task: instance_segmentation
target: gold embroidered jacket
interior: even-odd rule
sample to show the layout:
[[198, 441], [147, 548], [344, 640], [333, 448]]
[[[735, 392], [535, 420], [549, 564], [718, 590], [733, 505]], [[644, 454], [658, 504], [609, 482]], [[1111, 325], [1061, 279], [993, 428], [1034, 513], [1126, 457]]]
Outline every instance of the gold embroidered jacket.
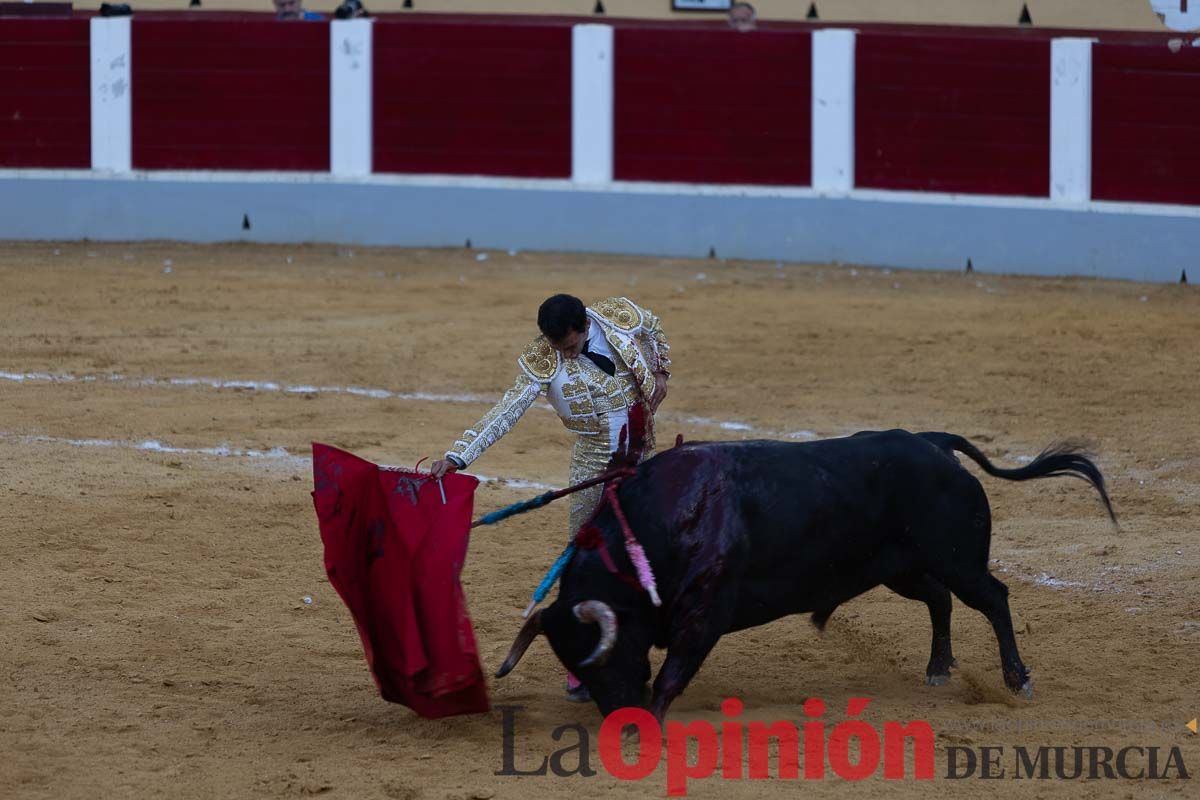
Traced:
[[543, 392], [568, 429], [583, 435], [598, 435], [604, 428], [604, 415], [622, 409], [654, 394], [656, 373], [670, 374], [669, 345], [658, 317], [622, 296], [603, 300], [585, 309], [589, 318], [600, 327], [614, 356], [615, 375], [609, 376], [586, 359], [565, 359], [541, 336], [531, 342], [518, 358], [519, 373], [513, 385], [499, 402], [457, 440], [447, 454], [467, 465], [508, 432]]

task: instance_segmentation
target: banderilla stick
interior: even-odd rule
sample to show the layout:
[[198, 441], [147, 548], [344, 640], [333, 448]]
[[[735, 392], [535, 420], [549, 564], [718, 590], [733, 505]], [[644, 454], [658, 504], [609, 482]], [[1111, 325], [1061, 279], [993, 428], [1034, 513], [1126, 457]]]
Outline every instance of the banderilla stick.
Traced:
[[553, 490], [528, 500], [518, 502], [493, 512], [488, 513], [472, 523], [471, 527], [494, 524], [515, 515], [542, 507], [555, 500], [576, 492], [611, 480], [620, 477], [628, 477], [634, 474], [636, 470], [632, 468], [621, 468], [606, 472], [600, 475], [564, 489]]

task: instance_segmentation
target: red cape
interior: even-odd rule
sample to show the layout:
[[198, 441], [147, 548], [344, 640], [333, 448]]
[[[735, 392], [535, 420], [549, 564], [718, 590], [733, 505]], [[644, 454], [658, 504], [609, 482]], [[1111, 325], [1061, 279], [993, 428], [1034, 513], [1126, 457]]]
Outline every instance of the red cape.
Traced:
[[354, 618], [371, 671], [384, 700], [404, 704], [426, 718], [488, 711], [489, 703], [477, 649], [459, 578], [466, 554], [477, 478], [450, 473], [442, 479], [445, 503], [437, 481], [424, 474], [383, 468], [334, 447], [313, 443], [314, 489], [312, 493], [324, 545], [326, 574]]

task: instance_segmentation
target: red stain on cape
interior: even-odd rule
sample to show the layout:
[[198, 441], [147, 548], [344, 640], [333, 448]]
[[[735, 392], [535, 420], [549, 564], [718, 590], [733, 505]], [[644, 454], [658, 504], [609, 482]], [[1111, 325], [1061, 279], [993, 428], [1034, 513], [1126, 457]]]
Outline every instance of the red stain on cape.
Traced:
[[315, 489], [312, 493], [324, 545], [326, 574], [354, 617], [370, 669], [384, 700], [408, 706], [427, 719], [489, 710], [489, 701], [472, 628], [459, 578], [467, 550], [476, 478], [450, 473], [443, 478], [445, 505], [437, 483], [425, 474], [386, 469], [333, 447], [313, 443]]

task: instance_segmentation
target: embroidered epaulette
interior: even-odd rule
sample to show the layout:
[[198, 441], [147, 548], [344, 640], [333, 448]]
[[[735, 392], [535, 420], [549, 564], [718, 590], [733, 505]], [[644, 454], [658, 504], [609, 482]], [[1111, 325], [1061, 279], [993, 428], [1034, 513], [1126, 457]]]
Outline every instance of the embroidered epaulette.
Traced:
[[518, 362], [523, 371], [536, 381], [543, 382], [551, 380], [558, 371], [560, 364], [560, 356], [550, 345], [545, 336], [539, 336], [526, 347], [519, 358]]
[[627, 299], [623, 297], [611, 297], [600, 301], [591, 306], [592, 310], [608, 322], [625, 332], [633, 332], [641, 328], [643, 322], [640, 309]]

